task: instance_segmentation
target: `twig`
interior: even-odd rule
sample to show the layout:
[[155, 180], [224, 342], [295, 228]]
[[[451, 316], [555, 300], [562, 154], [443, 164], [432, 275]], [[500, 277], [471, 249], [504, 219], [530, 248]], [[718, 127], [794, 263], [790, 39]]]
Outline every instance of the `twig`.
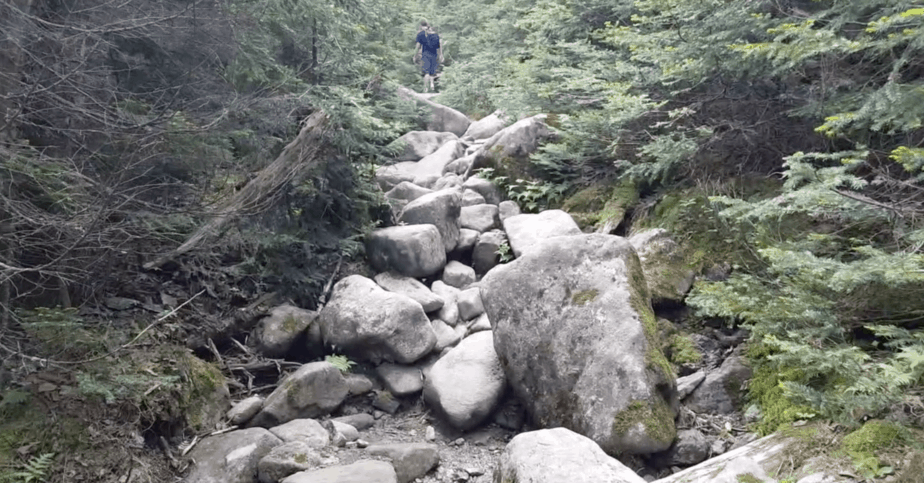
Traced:
[[230, 426], [230, 427], [215, 431], [211, 433], [209, 433], [209, 436], [213, 436], [222, 434], [230, 432], [235, 430], [238, 429], [238, 426]]
[[333, 283], [333, 282], [341, 267], [342, 261], [342, 255], [338, 260], [337, 264], [334, 271], [331, 276], [328, 280], [321, 294], [321, 299], [318, 305], [319, 312], [326, 304], [328, 300]]
[[164, 437], [160, 436], [158, 440], [162, 450], [166, 457], [171, 461], [173, 465], [176, 465], [178, 462], [173, 455], [168, 443]]
[[198, 435], [196, 435], [191, 442], [182, 449], [181, 453], [181, 457], [185, 457], [188, 452], [192, 450], [192, 449], [197, 443], [199, 439]]
[[207, 340], [207, 346], [212, 353], [215, 357], [220, 367], [226, 367], [225, 363], [213, 341], [210, 337]]

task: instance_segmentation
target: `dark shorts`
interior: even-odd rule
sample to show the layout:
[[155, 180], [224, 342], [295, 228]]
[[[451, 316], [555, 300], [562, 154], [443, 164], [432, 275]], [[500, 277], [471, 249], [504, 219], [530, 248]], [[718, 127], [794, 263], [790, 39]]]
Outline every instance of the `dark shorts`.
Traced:
[[423, 65], [422, 68], [424, 74], [427, 75], [427, 74], [432, 76], [436, 74], [436, 71], [439, 64], [437, 55], [433, 55], [425, 53], [422, 56]]

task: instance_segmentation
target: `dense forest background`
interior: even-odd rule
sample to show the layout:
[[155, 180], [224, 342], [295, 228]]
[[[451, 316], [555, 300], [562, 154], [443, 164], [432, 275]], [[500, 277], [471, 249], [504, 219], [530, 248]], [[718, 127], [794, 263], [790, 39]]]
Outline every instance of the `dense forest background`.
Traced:
[[[439, 100], [476, 118], [501, 109], [514, 118], [545, 112], [558, 137], [530, 159], [526, 170], [486, 172], [527, 209], [565, 208], [587, 229], [622, 234], [646, 225], [666, 227], [684, 244], [690, 265], [703, 275], [688, 298], [690, 324], [719, 322], [750, 329], [749, 356], [757, 371], [749, 391], [762, 410], [761, 431], [799, 419], [820, 418], [851, 426], [870, 418], [889, 418], [907, 425], [924, 426], [924, 146], [924, 7], [908, 0], [627, 0], [549, 1], [228, 0], [212, 1], [1, 0], [0, 5], [0, 342], [4, 361], [2, 411], [9, 411], [26, 397], [21, 381], [39, 367], [55, 366], [83, 373], [84, 387], [144, 406], [141, 419], [160, 420], [164, 407], [140, 401], [131, 384], [121, 393], [110, 388], [132, 369], [73, 364], [128, 349], [147, 321], [105, 317], [97, 308], [119, 297], [138, 301], [158, 314], [165, 294], [185, 300], [204, 290], [194, 315], [151, 331], [159, 341], [183, 341], [202, 319], [219, 319], [271, 292], [313, 309], [338, 266], [361, 262], [363, 233], [391, 221], [371, 176], [376, 165], [389, 162], [389, 142], [420, 126], [418, 112], [395, 97], [396, 85], [420, 86], [412, 58], [417, 22], [425, 17], [439, 28], [446, 56]], [[235, 208], [232, 223], [207, 244], [152, 271], [143, 265], [180, 244], [262, 168], [279, 155], [308, 115], [321, 110], [331, 119], [321, 163], [291, 174], [283, 189], [255, 205]], [[21, 439], [6, 437], [3, 454], [20, 447]]]

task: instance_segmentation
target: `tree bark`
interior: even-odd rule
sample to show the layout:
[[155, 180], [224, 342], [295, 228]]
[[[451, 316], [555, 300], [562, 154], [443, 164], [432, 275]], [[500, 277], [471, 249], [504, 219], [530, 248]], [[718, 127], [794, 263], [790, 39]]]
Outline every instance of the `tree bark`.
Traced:
[[273, 198], [285, 185], [304, 171], [318, 164], [322, 150], [326, 143], [328, 116], [322, 109], [307, 118], [304, 126], [294, 141], [287, 145], [277, 159], [265, 168], [241, 190], [224, 203], [220, 209], [213, 213], [210, 219], [176, 249], [144, 265], [145, 269], [155, 269], [183, 254], [190, 252], [206, 241], [220, 236], [230, 221], [244, 214], [256, 213], [270, 206]]

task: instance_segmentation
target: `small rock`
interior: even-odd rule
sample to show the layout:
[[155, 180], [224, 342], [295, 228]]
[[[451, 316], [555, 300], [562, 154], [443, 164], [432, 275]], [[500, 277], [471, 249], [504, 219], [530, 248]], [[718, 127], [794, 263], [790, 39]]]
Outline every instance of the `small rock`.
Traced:
[[248, 421], [259, 412], [263, 404], [263, 398], [259, 396], [251, 396], [237, 403], [228, 411], [227, 416], [231, 425], [242, 425]]
[[346, 380], [350, 396], [351, 395], [360, 395], [368, 393], [373, 389], [374, 385], [371, 379], [365, 375], [349, 373], [343, 376]]
[[350, 441], [346, 443], [345, 446], [348, 449], [355, 449], [359, 446], [358, 445], [355, 441]]
[[465, 444], [465, 439], [460, 437], [452, 442], [453, 445], [457, 446], [461, 446]]
[[383, 382], [386, 389], [396, 396], [407, 396], [419, 392], [423, 389], [423, 380], [419, 368], [386, 363], [376, 367], [376, 373]]
[[359, 438], [359, 434], [358, 430], [354, 427], [348, 424], [333, 420], [332, 419], [331, 423], [335, 431], [341, 434], [346, 438], [347, 442], [351, 442], [356, 440]]
[[362, 439], [359, 439], [355, 441], [355, 442], [359, 448], [366, 448], [371, 444], [367, 441]]
[[373, 413], [373, 418], [376, 420], [378, 420], [385, 416], [387, 413], [383, 411], [379, 410], [375, 410]]
[[400, 407], [400, 402], [396, 400], [392, 394], [386, 391], [376, 392], [376, 396], [373, 402], [373, 407], [377, 408], [390, 414], [394, 414]]
[[499, 210], [499, 217], [502, 222], [507, 218], [521, 214], [520, 209], [518, 205], [515, 201], [508, 200], [506, 201], [500, 202], [498, 206]]
[[677, 385], [677, 390], [679, 399], [682, 400], [695, 390], [706, 377], [705, 371], [701, 370], [690, 375], [678, 378], [676, 381]]
[[292, 441], [274, 448], [258, 462], [258, 478], [261, 483], [275, 483], [292, 474], [318, 467], [321, 463], [321, 458], [318, 450], [301, 441]]
[[369, 482], [382, 483], [393, 483], [397, 482], [395, 470], [391, 464], [383, 461], [361, 460], [349, 465], [329, 467], [317, 470], [313, 470], [296, 473], [284, 479], [279, 483], [332, 483], [336, 482], [343, 483], [348, 482], [365, 483]]
[[710, 448], [711, 455], [714, 456], [720, 455], [726, 452], [728, 446], [728, 442], [723, 438], [719, 438], [714, 440]]
[[474, 287], [462, 291], [459, 295], [457, 304], [461, 320], [468, 321], [473, 319], [483, 314], [484, 310], [479, 287]]
[[110, 297], [104, 300], [104, 304], [109, 308], [113, 310], [121, 311], [130, 309], [141, 304], [141, 302], [133, 299], [121, 297]]
[[463, 264], [457, 261], [450, 261], [444, 268], [442, 279], [443, 282], [447, 285], [461, 289], [472, 283], [476, 280], [474, 269]]
[[358, 431], [362, 431], [371, 427], [374, 426], [374, 417], [367, 413], [359, 413], [356, 414], [334, 418], [332, 421], [340, 422], [355, 427]]
[[468, 327], [468, 333], [471, 334], [478, 332], [484, 331], [491, 330], [491, 324], [488, 318], [487, 314], [481, 314], [478, 318], [473, 321]]
[[425, 431], [425, 439], [428, 441], [435, 441], [436, 437], [436, 433], [434, 428], [431, 426], [427, 426], [426, 430]]
[[484, 474], [484, 471], [480, 469], [476, 468], [467, 468], [463, 470], [469, 474], [469, 475], [474, 476], [480, 476]]
[[348, 441], [348, 438], [342, 433], [336, 430], [331, 437], [331, 445], [335, 447], [344, 447]]

